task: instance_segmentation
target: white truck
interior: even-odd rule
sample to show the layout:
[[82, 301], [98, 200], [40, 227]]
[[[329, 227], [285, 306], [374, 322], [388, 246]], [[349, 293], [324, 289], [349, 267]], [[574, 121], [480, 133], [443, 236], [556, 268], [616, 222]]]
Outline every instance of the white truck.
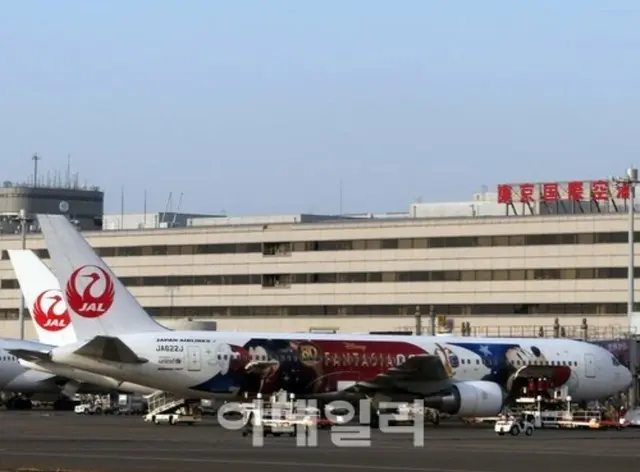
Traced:
[[378, 409], [378, 414], [384, 414], [389, 415], [389, 422], [396, 424], [409, 423], [413, 424], [418, 416], [422, 416], [425, 423], [429, 422], [435, 425], [439, 425], [440, 421], [440, 413], [434, 409], [426, 407], [416, 407], [410, 403], [402, 403], [393, 408], [385, 410]]
[[248, 411], [248, 417], [245, 428], [241, 431], [243, 436], [247, 436], [253, 434], [255, 428], [261, 428], [263, 436], [272, 435], [276, 437], [287, 435], [292, 437], [296, 435], [296, 427], [300, 428], [304, 428], [305, 432], [313, 426], [317, 420], [317, 413], [309, 411], [294, 412], [285, 410], [278, 408], [273, 409], [255, 409]]
[[101, 396], [91, 396], [74, 407], [75, 414], [92, 415], [109, 414], [114, 412], [115, 409], [112, 406], [108, 396], [103, 397]]
[[118, 397], [118, 407], [117, 414], [124, 415], [136, 415], [143, 414], [146, 410], [146, 404], [143, 397], [141, 395], [121, 394]]
[[533, 423], [529, 419], [524, 416], [518, 417], [510, 415], [502, 415], [495, 424], [494, 431], [501, 436], [508, 434], [514, 436], [518, 436], [522, 433], [527, 436], [533, 435], [535, 428]]
[[186, 407], [182, 407], [171, 413], [151, 414], [145, 415], [144, 420], [147, 422], [152, 422], [157, 425], [166, 424], [173, 425], [182, 424], [193, 425], [202, 421], [202, 415]]

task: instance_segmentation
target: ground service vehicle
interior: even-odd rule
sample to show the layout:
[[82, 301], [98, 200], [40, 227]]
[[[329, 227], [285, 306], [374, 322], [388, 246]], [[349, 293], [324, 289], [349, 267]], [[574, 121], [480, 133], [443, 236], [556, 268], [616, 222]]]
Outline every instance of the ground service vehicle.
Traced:
[[523, 433], [527, 436], [533, 435], [534, 429], [534, 425], [528, 419], [523, 417], [517, 418], [513, 416], [503, 416], [495, 423], [495, 432], [501, 436], [507, 434], [514, 436], [517, 436]]

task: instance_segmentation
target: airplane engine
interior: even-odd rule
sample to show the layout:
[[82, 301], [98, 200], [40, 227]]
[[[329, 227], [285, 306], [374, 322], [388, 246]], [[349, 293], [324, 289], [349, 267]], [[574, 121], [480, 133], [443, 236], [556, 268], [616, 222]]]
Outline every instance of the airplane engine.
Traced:
[[504, 391], [497, 383], [486, 381], [466, 381], [454, 384], [451, 393], [441, 398], [441, 402], [440, 411], [448, 414], [465, 417], [483, 417], [498, 415], [502, 409], [506, 396]]

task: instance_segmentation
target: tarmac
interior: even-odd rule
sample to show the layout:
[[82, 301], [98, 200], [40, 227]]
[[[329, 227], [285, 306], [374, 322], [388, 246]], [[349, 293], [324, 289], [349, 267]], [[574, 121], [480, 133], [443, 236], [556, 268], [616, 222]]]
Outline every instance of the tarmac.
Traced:
[[241, 432], [224, 429], [212, 417], [195, 426], [177, 425], [173, 426], [144, 423], [141, 417], [109, 416], [78, 416], [71, 412], [24, 412], [0, 411], [0, 471], [22, 468], [41, 468], [45, 470], [74, 470], [102, 472], [173, 471], [209, 471], [222, 467], [233, 468], [234, 472], [254, 472], [258, 466], [261, 472], [329, 472], [352, 471], [445, 472], [535, 472], [560, 470], [564, 472], [605, 469], [612, 470], [635, 470], [640, 460], [640, 430], [627, 429], [622, 431], [539, 430], [531, 437], [498, 437], [491, 428], [442, 424], [438, 427], [428, 426], [424, 429], [424, 445], [415, 448], [413, 434], [373, 432], [370, 446], [349, 447], [336, 445], [336, 433], [318, 431], [316, 447], [296, 447], [296, 437], [266, 438], [262, 447], [254, 446], [252, 437], [242, 437]]

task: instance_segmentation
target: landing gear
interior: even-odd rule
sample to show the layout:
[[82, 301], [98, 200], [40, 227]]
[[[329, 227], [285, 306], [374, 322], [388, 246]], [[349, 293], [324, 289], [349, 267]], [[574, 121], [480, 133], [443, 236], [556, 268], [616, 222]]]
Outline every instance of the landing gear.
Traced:
[[370, 427], [372, 428], [376, 428], [376, 429], [380, 427], [380, 411], [376, 408], [377, 409], [372, 408], [370, 412]]
[[32, 409], [32, 403], [30, 399], [26, 397], [18, 396], [14, 396], [5, 401], [5, 406], [7, 410], [28, 410]]
[[53, 409], [57, 411], [73, 411], [76, 403], [72, 400], [68, 398], [64, 397], [62, 397], [54, 401], [53, 405]]
[[434, 426], [438, 426], [440, 423], [440, 412], [436, 410], [428, 410], [428, 412], [425, 408], [425, 420], [430, 421]]

